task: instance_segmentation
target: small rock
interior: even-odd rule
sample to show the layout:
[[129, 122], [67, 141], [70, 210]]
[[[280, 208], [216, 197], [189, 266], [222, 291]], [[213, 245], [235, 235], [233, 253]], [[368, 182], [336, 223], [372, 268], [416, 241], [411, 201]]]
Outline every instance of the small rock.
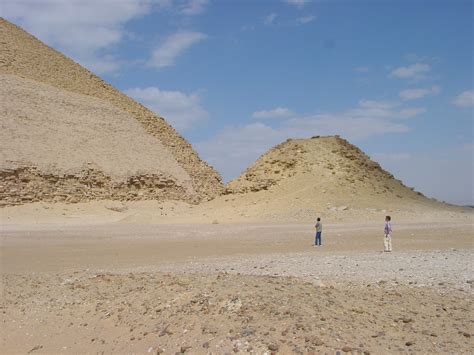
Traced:
[[404, 344], [407, 346], [410, 346], [414, 345], [414, 342], [410, 341], [408, 341]]
[[210, 344], [209, 346], [209, 342], [204, 342], [202, 345], [202, 347], [206, 349], [209, 348]]
[[30, 353], [31, 353], [37, 350], [39, 350], [43, 348], [43, 346], [41, 345], [36, 345], [36, 346], [32, 348], [32, 349], [27, 352]]
[[344, 352], [351, 352], [352, 350], [352, 348], [348, 346], [344, 346], [341, 350]]
[[317, 338], [318, 339], [314, 339], [312, 342], [313, 345], [316, 346], [323, 346], [324, 344], [324, 343], [321, 339]]
[[181, 346], [180, 351], [181, 353], [185, 353], [187, 350], [191, 349], [191, 346]]
[[278, 344], [274, 343], [271, 343], [268, 345], [268, 349], [271, 351], [278, 351], [279, 348]]

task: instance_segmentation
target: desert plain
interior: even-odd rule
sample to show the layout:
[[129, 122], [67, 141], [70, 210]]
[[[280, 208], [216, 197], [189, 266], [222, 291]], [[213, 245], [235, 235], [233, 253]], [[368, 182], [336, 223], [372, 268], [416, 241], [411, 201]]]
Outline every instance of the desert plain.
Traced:
[[[393, 253], [383, 253], [383, 211], [373, 212], [373, 221], [364, 219], [353, 211], [334, 211], [324, 218], [323, 247], [314, 247], [313, 222], [249, 221], [220, 221], [202, 216], [206, 209], [177, 203], [136, 202], [128, 204], [127, 210], [120, 212], [108, 209], [118, 203], [104, 201], [100, 203], [69, 205], [39, 203], [3, 209], [2, 215], [2, 353], [166, 353], [338, 353], [469, 353], [472, 349], [473, 322], [472, 265], [472, 215], [466, 212], [419, 217], [402, 216], [394, 220]], [[154, 218], [146, 222], [129, 222], [131, 216], [143, 214], [145, 210]], [[51, 220], [43, 215], [47, 210]]]

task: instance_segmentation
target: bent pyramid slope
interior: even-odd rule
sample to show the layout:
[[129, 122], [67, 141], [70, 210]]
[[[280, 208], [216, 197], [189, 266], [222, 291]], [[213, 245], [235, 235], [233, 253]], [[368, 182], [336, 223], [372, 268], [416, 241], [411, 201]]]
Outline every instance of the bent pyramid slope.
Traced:
[[0, 113], [2, 128], [0, 139], [0, 205], [9, 205], [35, 201], [66, 201], [75, 202], [96, 199], [173, 199], [195, 202], [211, 199], [223, 190], [219, 174], [199, 157], [190, 144], [163, 119], [62, 54], [44, 44], [12, 23], [0, 18], [0, 100], [3, 108]]

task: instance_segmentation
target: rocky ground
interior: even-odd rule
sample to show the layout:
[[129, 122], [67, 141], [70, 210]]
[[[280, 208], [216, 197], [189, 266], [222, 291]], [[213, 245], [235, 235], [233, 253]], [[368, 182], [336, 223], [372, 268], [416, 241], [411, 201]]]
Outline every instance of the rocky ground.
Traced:
[[319, 285], [292, 277], [234, 275], [223, 273], [208, 275], [160, 273], [88, 274], [79, 272], [70, 274], [10, 275], [3, 277], [4, 299], [2, 306], [3, 339], [1, 353], [168, 353], [290, 353], [305, 353], [312, 352], [333, 354], [338, 351], [349, 353], [377, 354], [390, 352], [449, 353], [468, 353], [472, 348], [472, 292], [444, 287], [389, 285], [382, 281], [376, 282]]
[[474, 254], [471, 250], [459, 250], [454, 249], [449, 251], [418, 251], [386, 253], [382, 252], [360, 253], [355, 254], [341, 253], [332, 254], [300, 253], [213, 258], [204, 261], [181, 263], [170, 263], [159, 268], [163, 271], [180, 272], [218, 273], [223, 272], [235, 274], [298, 277], [319, 286], [323, 286], [327, 284], [343, 286], [349, 284], [366, 284], [375, 283], [395, 288], [401, 285], [408, 285], [415, 288], [431, 287], [446, 292], [454, 289], [467, 292], [471, 290], [471, 284], [474, 279], [472, 262]]
[[[137, 234], [128, 239], [126, 226], [122, 226], [123, 234], [109, 239], [106, 233], [114, 233], [111, 226], [94, 226], [97, 235], [82, 243], [78, 228], [57, 230], [59, 240], [46, 230], [36, 235], [33, 229], [22, 233], [4, 232], [1, 317], [2, 327], [1, 353], [10, 354], [38, 353], [128, 353], [133, 354], [220, 353], [353, 353], [357, 354], [406, 353], [469, 353], [473, 347], [472, 248], [467, 247], [472, 239], [470, 228], [450, 226], [452, 247], [439, 243], [448, 230], [430, 233], [424, 240], [417, 226], [411, 226], [395, 245], [399, 249], [391, 253], [380, 252], [368, 227], [358, 229], [359, 242], [366, 246], [360, 250], [345, 242], [344, 226], [340, 226], [336, 235], [319, 249], [306, 242], [306, 251], [291, 251], [291, 245], [302, 243], [302, 238], [285, 239], [284, 235], [294, 235], [296, 226], [273, 227], [272, 231], [263, 226], [166, 226], [157, 236], [151, 237], [149, 229], [134, 228]], [[416, 238], [438, 248], [425, 250], [410, 247]], [[231, 248], [240, 243], [247, 244], [254, 254]], [[159, 258], [151, 260], [145, 251], [152, 249]], [[213, 255], [211, 244], [227, 256]], [[183, 240], [193, 254], [184, 253]], [[125, 244], [128, 254], [116, 247]], [[105, 252], [100, 243], [105, 244], [111, 253]], [[146, 239], [143, 249], [136, 247]], [[141, 264], [136, 257], [143, 257]], [[218, 228], [213, 234], [210, 228]]]

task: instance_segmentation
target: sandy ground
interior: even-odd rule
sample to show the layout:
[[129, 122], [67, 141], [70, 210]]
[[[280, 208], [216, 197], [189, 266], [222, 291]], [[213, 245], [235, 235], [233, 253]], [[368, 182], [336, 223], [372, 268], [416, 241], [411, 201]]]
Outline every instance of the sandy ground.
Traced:
[[248, 223], [218, 224], [135, 224], [118, 222], [103, 224], [3, 223], [1, 232], [2, 300], [2, 334], [1, 353], [174, 353], [312, 352], [333, 354], [338, 351], [351, 353], [469, 353], [473, 347], [472, 287], [473, 278], [473, 226], [469, 219], [451, 221], [394, 223], [394, 253], [383, 253], [380, 223], [329, 222], [324, 225], [323, 247], [313, 247], [313, 225]]

